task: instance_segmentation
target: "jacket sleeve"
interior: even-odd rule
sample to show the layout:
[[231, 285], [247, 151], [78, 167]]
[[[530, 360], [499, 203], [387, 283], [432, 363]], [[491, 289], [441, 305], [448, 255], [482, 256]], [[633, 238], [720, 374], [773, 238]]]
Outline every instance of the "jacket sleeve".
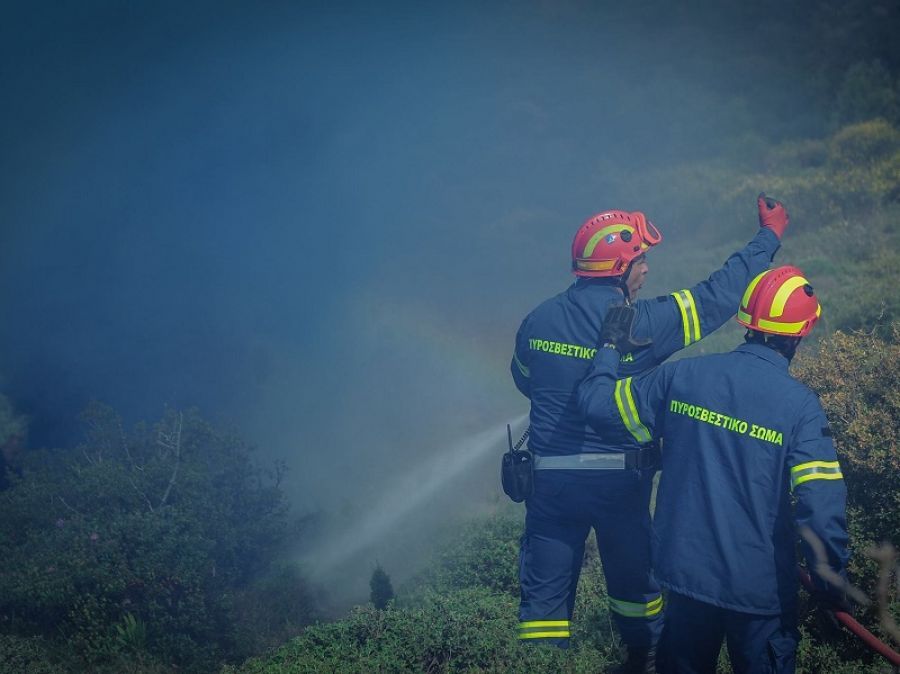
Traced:
[[839, 591], [825, 577], [834, 573], [843, 578], [849, 554], [846, 515], [846, 489], [826, 417], [817, 398], [811, 392], [801, 412], [801, 419], [796, 428], [787, 455], [788, 478], [795, 502], [794, 517], [798, 531], [810, 533], [822, 546], [817, 554], [818, 544], [810, 545], [805, 534], [801, 547], [816, 585], [823, 590]]
[[522, 394], [530, 399], [530, 370], [529, 366], [530, 356], [527, 334], [527, 328], [528, 318], [526, 318], [521, 325], [517, 334], [515, 348], [510, 367], [512, 376], [515, 384], [517, 388]]
[[577, 389], [577, 398], [580, 410], [590, 425], [610, 443], [625, 448], [650, 442], [657, 435], [657, 420], [661, 419], [668, 386], [673, 376], [676, 363], [664, 365], [637, 377], [617, 378], [619, 355], [615, 349], [604, 347], [597, 350], [590, 370]]
[[637, 313], [634, 334], [639, 337], [650, 337], [653, 341], [651, 347], [655, 363], [660, 363], [677, 351], [707, 336], [720, 327], [736, 313], [742, 296], [752, 279], [767, 269], [780, 245], [778, 238], [768, 229], [761, 228], [756, 235], [745, 247], [731, 255], [721, 267], [704, 280], [691, 287], [649, 300], [640, 300], [636, 303]]

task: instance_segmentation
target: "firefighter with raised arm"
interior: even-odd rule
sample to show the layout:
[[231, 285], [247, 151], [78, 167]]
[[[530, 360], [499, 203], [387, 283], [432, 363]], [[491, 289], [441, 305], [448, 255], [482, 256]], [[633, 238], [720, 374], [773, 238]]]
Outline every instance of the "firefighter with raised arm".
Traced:
[[630, 307], [613, 308], [606, 322], [594, 364], [578, 390], [579, 406], [591, 425], [625, 445], [637, 446], [662, 439], [662, 469], [654, 520], [653, 569], [658, 583], [668, 590], [667, 616], [659, 653], [659, 670], [668, 674], [715, 672], [721, 641], [726, 640], [732, 666], [736, 674], [793, 673], [798, 637], [796, 611], [798, 585], [795, 550], [801, 526], [823, 544], [823, 558], [818, 560], [805, 542], [803, 549], [820, 592], [838, 606], [845, 605], [842, 576], [848, 556], [845, 511], [846, 491], [826, 417], [816, 394], [789, 374], [789, 364], [801, 339], [810, 332], [822, 311], [811, 286], [798, 268], [785, 265], [759, 274], [750, 282], [739, 304], [737, 321], [747, 328], [745, 343], [729, 353], [682, 359], [638, 376], [616, 379], [621, 353], [631, 350]]
[[529, 448], [533, 455], [533, 491], [526, 501], [527, 514], [520, 554], [521, 595], [519, 637], [530, 643], [550, 643], [566, 648], [586, 538], [591, 528], [595, 530], [608, 589], [610, 607], [628, 653], [624, 671], [653, 671], [654, 650], [662, 628], [662, 596], [650, 572], [650, 493], [658, 456], [652, 448], [623, 449], [586, 421], [576, 402], [576, 388], [590, 367], [608, 307], [626, 302], [635, 309], [634, 336], [644, 345], [622, 357], [621, 371], [634, 374], [656, 366], [675, 352], [707, 336], [731, 317], [747, 282], [769, 267], [789, 219], [781, 204], [759, 196], [760, 230], [746, 246], [729, 257], [721, 268], [695, 286], [648, 300], [635, 299], [648, 271], [646, 253], [663, 239], [657, 228], [641, 212], [607, 211], [591, 217], [576, 233], [572, 247], [572, 268], [577, 280], [567, 290], [543, 302], [524, 319], [518, 332], [511, 370], [517, 388], [531, 400]]

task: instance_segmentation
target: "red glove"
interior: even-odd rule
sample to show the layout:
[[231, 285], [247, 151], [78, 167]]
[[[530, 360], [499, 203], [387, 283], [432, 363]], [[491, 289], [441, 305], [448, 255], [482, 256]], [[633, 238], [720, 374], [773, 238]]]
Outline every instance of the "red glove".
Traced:
[[780, 241], [789, 222], [789, 217], [781, 203], [761, 193], [758, 198], [759, 223], [761, 227], [771, 229]]

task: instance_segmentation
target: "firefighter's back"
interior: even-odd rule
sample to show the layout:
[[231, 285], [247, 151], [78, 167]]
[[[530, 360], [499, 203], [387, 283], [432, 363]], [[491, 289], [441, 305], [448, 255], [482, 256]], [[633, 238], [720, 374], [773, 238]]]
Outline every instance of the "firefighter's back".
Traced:
[[766, 346], [746, 344], [729, 353], [678, 361], [658, 424], [664, 438], [663, 473], [657, 504], [655, 525], [657, 530], [656, 571], [662, 584], [687, 596], [727, 608], [752, 612], [781, 612], [780, 597], [795, 597], [795, 563], [786, 456], [801, 409], [814, 393], [787, 373], [787, 359]]
[[610, 305], [623, 300], [621, 294], [613, 286], [589, 284], [581, 286], [577, 284], [538, 306], [524, 322], [520, 340], [526, 341], [530, 356], [531, 435], [529, 441], [530, 448], [537, 454], [549, 456], [606, 450], [600, 436], [588, 426], [578, 408], [574, 393], [578, 384], [589, 368], [596, 350], [602, 319]]

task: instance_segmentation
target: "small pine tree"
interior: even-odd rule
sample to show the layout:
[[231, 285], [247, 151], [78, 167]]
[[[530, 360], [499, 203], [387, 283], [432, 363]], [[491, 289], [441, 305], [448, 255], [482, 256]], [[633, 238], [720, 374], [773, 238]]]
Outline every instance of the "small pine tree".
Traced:
[[394, 598], [394, 592], [389, 575], [384, 570], [380, 564], [376, 563], [376, 567], [373, 572], [370, 581], [370, 598], [372, 603], [376, 609], [382, 610], [386, 608], [390, 600]]

